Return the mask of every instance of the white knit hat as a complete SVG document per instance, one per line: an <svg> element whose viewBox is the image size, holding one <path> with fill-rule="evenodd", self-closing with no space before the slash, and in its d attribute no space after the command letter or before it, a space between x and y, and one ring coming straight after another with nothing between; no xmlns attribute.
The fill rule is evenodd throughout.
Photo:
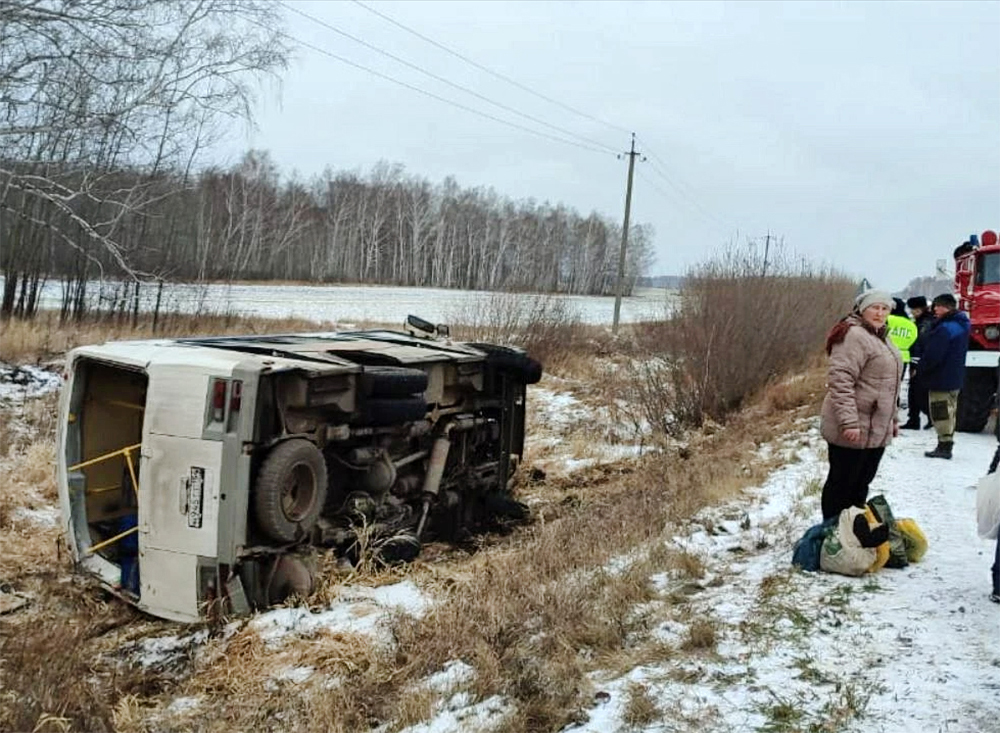
<svg viewBox="0 0 1000 733"><path fill-rule="evenodd" d="M857 296L855 303L855 310L860 313L869 307L876 304L883 304L891 310L893 307L893 299L887 292L874 289L870 289Z"/></svg>

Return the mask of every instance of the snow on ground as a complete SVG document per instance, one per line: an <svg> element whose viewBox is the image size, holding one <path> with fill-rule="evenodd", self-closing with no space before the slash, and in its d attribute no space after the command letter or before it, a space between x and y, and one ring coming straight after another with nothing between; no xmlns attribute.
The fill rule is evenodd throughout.
<svg viewBox="0 0 1000 733"><path fill-rule="evenodd" d="M356 586L342 586L337 599L326 609L317 612L301 607L279 608L256 615L251 623L265 641L275 643L290 634L309 635L321 630L332 630L347 633L366 633L377 637L382 625L392 612L399 611L418 617L423 614L429 604L428 600L412 581L406 580L398 583L376 587Z"/></svg>
<svg viewBox="0 0 1000 733"><path fill-rule="evenodd" d="M843 729L886 732L945 731L950 733L994 730L1000 710L1000 607L989 602L989 571L995 545L976 536L974 484L985 472L997 441L990 436L958 434L954 460L947 462L922 456L935 443L932 431L905 433L888 448L871 492L885 494L897 517L914 517L927 536L930 548L921 563L858 578L790 570L793 543L820 516L817 488L825 476L822 443L815 425L806 434L809 446L798 452L798 460L778 471L743 504L707 511L703 526L674 541L701 556L709 569L702 590L693 600L703 616L716 619L722 631L716 654L696 661L635 668L623 676L594 677L603 692L587 723L571 731L626 730L623 720L629 682L644 685L665 715L647 730L777 730L778 715L792 716L797 731L844 714ZM655 631L665 640L679 639L685 627L670 620ZM766 600L765 586L776 580L781 592ZM864 717L851 721L849 710L864 710Z"/></svg>
<svg viewBox="0 0 1000 733"><path fill-rule="evenodd" d="M480 315L496 295L490 292L410 287L327 285L233 284L193 285L180 283L166 285L162 294L161 308L185 313L228 312L241 315L275 318L295 317L336 323L345 328L355 321L401 323L408 313L439 323L450 323L467 320L472 313ZM517 296L526 300L551 298L565 303L569 310L586 323L611 325L615 298L577 295L527 295ZM656 288L636 289L635 295L622 299L620 319L623 323L664 318L668 308L668 291ZM87 292L94 306L98 306L120 287L116 282L102 282L88 283ZM42 290L41 308L59 308L63 298L60 282L48 282ZM157 288L147 287L141 295L141 310L152 311L157 299Z"/></svg>
<svg viewBox="0 0 1000 733"><path fill-rule="evenodd" d="M326 608L315 610L299 606L275 608L255 615L247 623L269 647L276 648L292 637L310 637L322 631L368 635L377 643L390 643L383 631L385 624L393 613L401 612L414 616L422 616L431 602L411 580L374 587L344 584L339 589L338 596ZM126 656L135 663L149 669L168 669L189 655L207 640L208 634L203 630L192 633L181 633L141 639L126 651ZM274 677L278 680L307 679L312 673L312 667L301 666L276 670ZM243 628L245 621L239 620L228 624L224 633L229 636Z"/></svg>
<svg viewBox="0 0 1000 733"><path fill-rule="evenodd" d="M611 416L607 407L594 408L572 394L561 389L561 380L546 374L540 384L529 387L528 400L530 405L527 428L527 463L551 476L565 476L595 465L611 463L640 456L652 447L648 438L650 426L643 421L635 421L631 424Z"/></svg>
<svg viewBox="0 0 1000 733"><path fill-rule="evenodd" d="M47 413L47 408L38 409L37 399L56 392L63 383L60 374L45 368L28 365L12 365L0 361L0 437L0 451L5 452L13 444L24 446L34 442L36 428L32 426L29 415ZM58 519L58 507L43 507L36 512L33 508L16 507L14 517L27 519L43 524L51 524ZM0 455L0 460L4 459L5 455Z"/></svg>
<svg viewBox="0 0 1000 733"><path fill-rule="evenodd" d="M38 397L59 388L61 384L61 377L56 373L31 365L12 365L0 362L0 405L20 403L29 398Z"/></svg>

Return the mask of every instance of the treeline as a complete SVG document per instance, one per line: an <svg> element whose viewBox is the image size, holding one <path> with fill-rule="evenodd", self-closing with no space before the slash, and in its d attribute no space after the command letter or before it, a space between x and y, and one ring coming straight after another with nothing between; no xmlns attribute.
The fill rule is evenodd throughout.
<svg viewBox="0 0 1000 733"><path fill-rule="evenodd" d="M283 280L388 284L469 289L610 295L616 286L621 226L595 213L585 217L564 206L510 200L489 189L462 188L450 177L438 186L416 176L405 176L401 167L379 163L367 175L329 171L308 181L283 180L266 153L252 152L230 169L207 169L187 180L175 172L143 176L131 171L105 173L89 187L141 191L144 205L133 209L105 203L106 195L81 198L70 212L59 209L43 199L8 191L2 223L3 314L31 315L41 286L50 277L65 282L64 314L78 314L85 307L87 283L96 278L185 281ZM651 251L650 228L639 224L631 229L625 293L647 266ZM94 241L73 220L110 221L106 235L117 247ZM71 178L76 174L47 171L48 178ZM6 163L26 176L29 167Z"/></svg>
<svg viewBox="0 0 1000 733"><path fill-rule="evenodd" d="M944 293L952 293L954 289L953 279L939 275L934 277L926 276L911 279L901 292L900 295L905 298L921 295L926 297L929 301L938 295Z"/></svg>

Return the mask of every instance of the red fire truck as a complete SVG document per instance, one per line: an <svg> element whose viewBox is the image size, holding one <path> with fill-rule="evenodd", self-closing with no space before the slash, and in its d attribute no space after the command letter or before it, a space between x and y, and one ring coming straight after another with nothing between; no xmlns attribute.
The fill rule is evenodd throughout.
<svg viewBox="0 0 1000 733"><path fill-rule="evenodd" d="M964 385L959 397L957 413L957 429L966 432L981 432L987 424L991 408L996 404L1000 355L1000 245L995 231L987 230L978 237L974 235L955 250L955 277L954 284L959 308L968 314L972 325L966 368Z"/></svg>

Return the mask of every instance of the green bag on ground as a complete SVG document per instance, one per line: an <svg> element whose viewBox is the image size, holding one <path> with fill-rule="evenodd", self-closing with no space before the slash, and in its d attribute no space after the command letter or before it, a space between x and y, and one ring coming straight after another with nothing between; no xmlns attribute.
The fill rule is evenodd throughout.
<svg viewBox="0 0 1000 733"><path fill-rule="evenodd" d="M909 563L905 541L897 525L891 509L887 501L883 495L878 495L873 497L868 501L868 505L879 520L889 526L889 548L890 552L886 567L895 568L905 568Z"/></svg>

